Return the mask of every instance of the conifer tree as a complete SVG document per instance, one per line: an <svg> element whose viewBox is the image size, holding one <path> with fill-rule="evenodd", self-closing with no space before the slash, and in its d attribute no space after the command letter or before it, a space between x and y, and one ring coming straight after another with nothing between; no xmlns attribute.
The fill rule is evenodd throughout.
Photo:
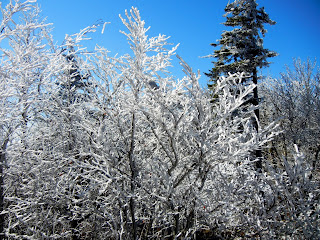
<svg viewBox="0 0 320 240"><path fill-rule="evenodd" d="M267 31L264 27L264 24L274 25L276 22L270 19L264 8L257 9L258 5L255 0L236 0L232 3L228 3L225 9L226 14L224 15L227 19L224 25L228 27L233 27L234 29L230 31L224 31L221 36L221 39L217 40L218 43L212 43L211 45L215 47L220 46L220 49L214 51L212 57L217 58L217 62L213 62L214 66L207 75L214 81L223 73L245 72L252 73L259 68L266 67L271 63L267 61L267 58L276 56L276 53L263 47L263 38Z"/></svg>
<svg viewBox="0 0 320 240"><path fill-rule="evenodd" d="M221 75L230 73L243 72L247 73L256 85L258 80L257 73L258 68L266 67L271 63L266 60L270 57L275 57L277 53L264 48L263 45L263 38L267 31L264 27L264 24L274 25L276 22L270 19L264 8L258 8L258 5L255 0L236 0L233 2L228 4L225 9L226 14L224 16L228 19L223 24L228 27L233 27L232 31L224 31L221 36L222 37L216 41L219 42L210 44L215 47L220 47L220 49L214 51L214 53L210 56L218 59L214 63L213 61L214 67L205 75L209 76L212 82L209 86L209 88L213 88L217 80ZM247 101L257 107L259 103L257 87L253 91L253 96ZM255 119L253 122L254 127L258 132L259 110L255 109ZM261 152L259 149L256 153L256 157L261 157ZM257 168L261 169L261 161L257 161Z"/></svg>
<svg viewBox="0 0 320 240"><path fill-rule="evenodd" d="M63 51L67 51L67 53L62 55L65 57L66 63L67 68L65 72L65 77L58 82L60 89L60 96L66 105L68 106L77 102L89 101L89 97L90 87L91 84L89 80L90 75L88 71L83 72L82 68L77 60L76 52L75 47L71 45L66 49L61 50Z"/></svg>

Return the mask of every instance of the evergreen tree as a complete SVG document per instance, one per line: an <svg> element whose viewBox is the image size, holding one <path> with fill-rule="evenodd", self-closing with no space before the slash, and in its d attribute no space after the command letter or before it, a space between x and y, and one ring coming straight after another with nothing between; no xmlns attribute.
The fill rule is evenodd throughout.
<svg viewBox="0 0 320 240"><path fill-rule="evenodd" d="M228 3L225 9L226 14L224 15L227 19L224 25L230 27L234 27L234 29L230 31L223 31L221 39L217 40L218 43L210 44L215 47L220 46L220 49L214 51L213 57L217 58L217 62L213 62L214 66L206 75L210 77L213 82L222 74L238 72L245 72L253 74L258 68L265 67L271 63L267 61L267 58L276 56L276 53L263 47L263 38L267 31L264 27L264 24L274 25L276 22L270 19L264 8L257 9L258 5L255 0L236 0L232 3Z"/></svg>
<svg viewBox="0 0 320 240"><path fill-rule="evenodd" d="M76 51L73 45L69 46L68 45L68 49L64 49L63 51L67 50L67 54L62 54L65 58L67 68L65 73L65 77L57 83L61 87L60 94L62 99L67 106L71 104L87 101L90 99L89 95L91 84L89 80L90 75L89 71L83 72L82 68L79 64L77 60Z"/></svg>
<svg viewBox="0 0 320 240"><path fill-rule="evenodd" d="M264 48L263 45L263 38L267 31L264 27L264 24L274 25L276 22L270 19L264 8L258 8L258 5L255 0L236 0L232 3L228 3L225 9L226 14L224 15L227 19L224 25L229 27L233 27L234 29L230 31L224 31L221 36L221 39L217 40L218 43L210 44L215 47L220 47L220 49L214 51L214 52L211 56L218 59L214 63L213 61L214 67L206 75L210 77L212 84L209 84L209 88L213 88L218 78L223 74L242 72L247 73L251 78L253 83L257 85L257 69L259 68L266 67L271 63L266 60L270 57L275 57L277 53ZM259 104L257 87L253 91L253 96L247 101L255 106ZM255 119L253 122L254 127L258 132L259 110L255 109ZM256 150L256 157L261 158L261 150ZM257 168L261 169L261 161L257 161Z"/></svg>

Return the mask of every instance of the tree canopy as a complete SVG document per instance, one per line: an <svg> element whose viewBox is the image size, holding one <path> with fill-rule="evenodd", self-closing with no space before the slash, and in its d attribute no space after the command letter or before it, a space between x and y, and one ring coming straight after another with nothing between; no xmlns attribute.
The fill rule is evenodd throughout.
<svg viewBox="0 0 320 240"><path fill-rule="evenodd" d="M271 63L266 59L278 55L273 51L271 51L263 47L263 38L267 31L264 26L266 24L273 25L277 23L270 19L264 8L258 8L258 5L255 0L236 0L233 2L228 4L225 9L225 14L226 20L223 24L228 27L233 27L233 29L222 33L221 38L216 41L219 42L210 44L215 47L219 47L219 49L215 50L211 57L218 59L213 62L214 66L206 75L210 77L212 81L216 81L218 77L224 74L240 72L245 72L252 74L258 68L266 67Z"/></svg>

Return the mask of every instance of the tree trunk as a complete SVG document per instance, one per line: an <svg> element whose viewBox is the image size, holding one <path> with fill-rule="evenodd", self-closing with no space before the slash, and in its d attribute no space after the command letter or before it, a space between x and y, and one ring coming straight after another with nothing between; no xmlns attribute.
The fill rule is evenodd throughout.
<svg viewBox="0 0 320 240"><path fill-rule="evenodd" d="M252 78L253 82L256 86L253 91L253 105L258 108L254 110L255 117L253 121L254 121L253 124L258 134L259 130L259 126L260 114L258 106L259 106L258 90L257 85L258 79L257 74L257 70L255 67L253 71ZM257 171L261 172L262 170L262 153L261 149L256 149L255 151L255 155L257 159L256 165Z"/></svg>
<svg viewBox="0 0 320 240"><path fill-rule="evenodd" d="M135 240L137 239L137 229L135 217L135 203L134 201L135 183L136 185L135 180L137 175L135 162L134 159L134 151L135 143L134 145L135 135L135 115L133 112L132 118L131 135L131 139L129 155L129 160L131 175L131 195L129 204L131 216L132 226L132 239Z"/></svg>
<svg viewBox="0 0 320 240"><path fill-rule="evenodd" d="M6 157L6 153L5 152L7 147L8 141L9 143L9 138L7 137L4 141L3 145L1 146L0 153L0 240L6 239L5 238L5 231L4 233L5 225L5 218L3 213L2 213L4 209L4 176L3 178L4 170L4 166Z"/></svg>

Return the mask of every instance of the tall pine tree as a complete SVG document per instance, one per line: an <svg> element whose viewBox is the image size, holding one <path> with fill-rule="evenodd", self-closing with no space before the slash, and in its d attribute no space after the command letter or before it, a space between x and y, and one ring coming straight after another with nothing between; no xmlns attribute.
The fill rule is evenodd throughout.
<svg viewBox="0 0 320 240"><path fill-rule="evenodd" d="M258 80L257 73L258 68L266 67L271 63L266 60L270 57L275 57L277 53L264 48L263 45L263 38L267 31L264 27L265 24L274 25L276 22L270 19L264 8L258 8L258 5L255 0L236 0L232 3L228 3L225 9L226 14L224 15L227 19L224 25L228 27L233 27L233 30L223 32L220 39L216 43L210 44L215 47L221 47L211 55L218 60L213 62L214 66L206 75L210 77L211 83L208 88L213 88L218 77L224 74L240 72L245 72L250 75L253 83L256 84ZM258 91L256 87L253 92L253 95L249 102L255 106L259 105ZM255 119L253 122L255 128L258 132L259 109L255 109ZM256 157L261 158L261 150L256 150ZM256 165L258 169L262 168L261 159Z"/></svg>

